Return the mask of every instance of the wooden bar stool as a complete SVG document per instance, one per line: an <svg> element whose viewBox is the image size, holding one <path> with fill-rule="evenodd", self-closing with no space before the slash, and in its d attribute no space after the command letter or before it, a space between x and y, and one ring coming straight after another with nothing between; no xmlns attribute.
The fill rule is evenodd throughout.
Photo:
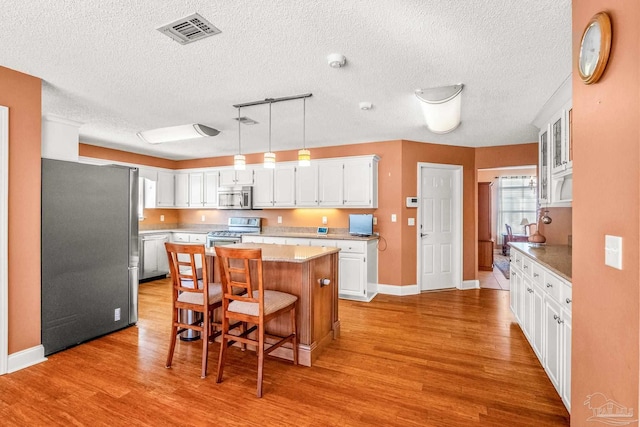
<svg viewBox="0 0 640 427"><path fill-rule="evenodd" d="M200 332L203 347L202 354L201 378L206 378L209 341L221 333L214 334L214 324L213 310L222 306L222 288L220 284L214 283L208 283L207 263L205 257L205 245L188 245L165 243L173 285L172 300L172 318L171 341L166 365L169 369L172 363L177 335L188 329ZM202 321L198 320L192 323L188 322L180 316L180 310L191 310L196 313L202 313ZM199 257L201 261L202 269L196 268L196 261Z"/></svg>
<svg viewBox="0 0 640 427"><path fill-rule="evenodd" d="M262 392L264 357L287 342L292 342L293 358L293 363L297 365L298 359L296 325L296 311L297 297L288 293L272 290L265 290L263 284L263 274L262 253L261 249L241 249L224 246L216 246L216 253L219 259L221 278L223 288L222 307L222 338L217 375L217 383L222 381L226 349L236 342L241 343L243 347L248 344L256 347L258 357L257 396L262 398ZM286 336L279 336L265 333L265 324L271 320L289 312L291 329L291 333ZM229 333L231 320L253 325L249 328L243 327L239 335L233 335ZM237 289L243 289L242 295L238 295ZM255 331L256 337L248 338ZM271 342L266 343L264 338L269 338Z"/></svg>

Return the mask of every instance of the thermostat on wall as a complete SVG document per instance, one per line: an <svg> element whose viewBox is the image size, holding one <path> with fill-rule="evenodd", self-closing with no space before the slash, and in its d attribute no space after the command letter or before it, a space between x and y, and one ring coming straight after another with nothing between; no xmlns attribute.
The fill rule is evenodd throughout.
<svg viewBox="0 0 640 427"><path fill-rule="evenodd" d="M328 227L317 227L317 234L320 235L327 235L328 233Z"/></svg>
<svg viewBox="0 0 640 427"><path fill-rule="evenodd" d="M418 198L416 197L407 197L406 200L406 207L413 207L417 208L418 206Z"/></svg>

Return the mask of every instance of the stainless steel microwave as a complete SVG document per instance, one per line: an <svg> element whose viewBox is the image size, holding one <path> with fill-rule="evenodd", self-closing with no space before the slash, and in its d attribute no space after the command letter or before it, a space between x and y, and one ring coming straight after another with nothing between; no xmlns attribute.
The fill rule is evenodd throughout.
<svg viewBox="0 0 640 427"><path fill-rule="evenodd" d="M218 189L218 209L252 209L252 187L248 186L242 187L224 187Z"/></svg>

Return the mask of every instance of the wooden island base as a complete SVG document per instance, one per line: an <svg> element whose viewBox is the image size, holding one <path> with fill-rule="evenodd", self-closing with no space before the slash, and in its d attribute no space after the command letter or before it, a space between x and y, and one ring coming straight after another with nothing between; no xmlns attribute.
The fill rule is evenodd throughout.
<svg viewBox="0 0 640 427"><path fill-rule="evenodd" d="M312 366L313 362L327 345L340 335L340 323L338 315L338 255L339 249L331 248L245 243L233 245L242 248L260 248L263 252L263 271L265 288L286 292L298 296L297 317L298 339L298 363L304 366ZM267 324L267 332L284 335L289 333L288 319L275 319ZM214 248L208 248L207 253L212 275L210 281L220 282L219 268ZM275 349L272 354L291 360L292 356L290 348Z"/></svg>

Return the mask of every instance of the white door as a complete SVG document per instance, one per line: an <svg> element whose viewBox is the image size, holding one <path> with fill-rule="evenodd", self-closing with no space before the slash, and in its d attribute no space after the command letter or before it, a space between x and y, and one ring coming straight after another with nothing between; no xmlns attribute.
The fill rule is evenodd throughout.
<svg viewBox="0 0 640 427"><path fill-rule="evenodd" d="M419 163L418 170L419 184L418 188L420 201L418 212L419 223L418 230L418 286L421 291L461 287L462 283L462 179L462 166Z"/></svg>
<svg viewBox="0 0 640 427"><path fill-rule="evenodd" d="M0 375L6 374L8 369L8 257L8 168L9 164L8 155L8 131L9 109L4 106L0 106Z"/></svg>

